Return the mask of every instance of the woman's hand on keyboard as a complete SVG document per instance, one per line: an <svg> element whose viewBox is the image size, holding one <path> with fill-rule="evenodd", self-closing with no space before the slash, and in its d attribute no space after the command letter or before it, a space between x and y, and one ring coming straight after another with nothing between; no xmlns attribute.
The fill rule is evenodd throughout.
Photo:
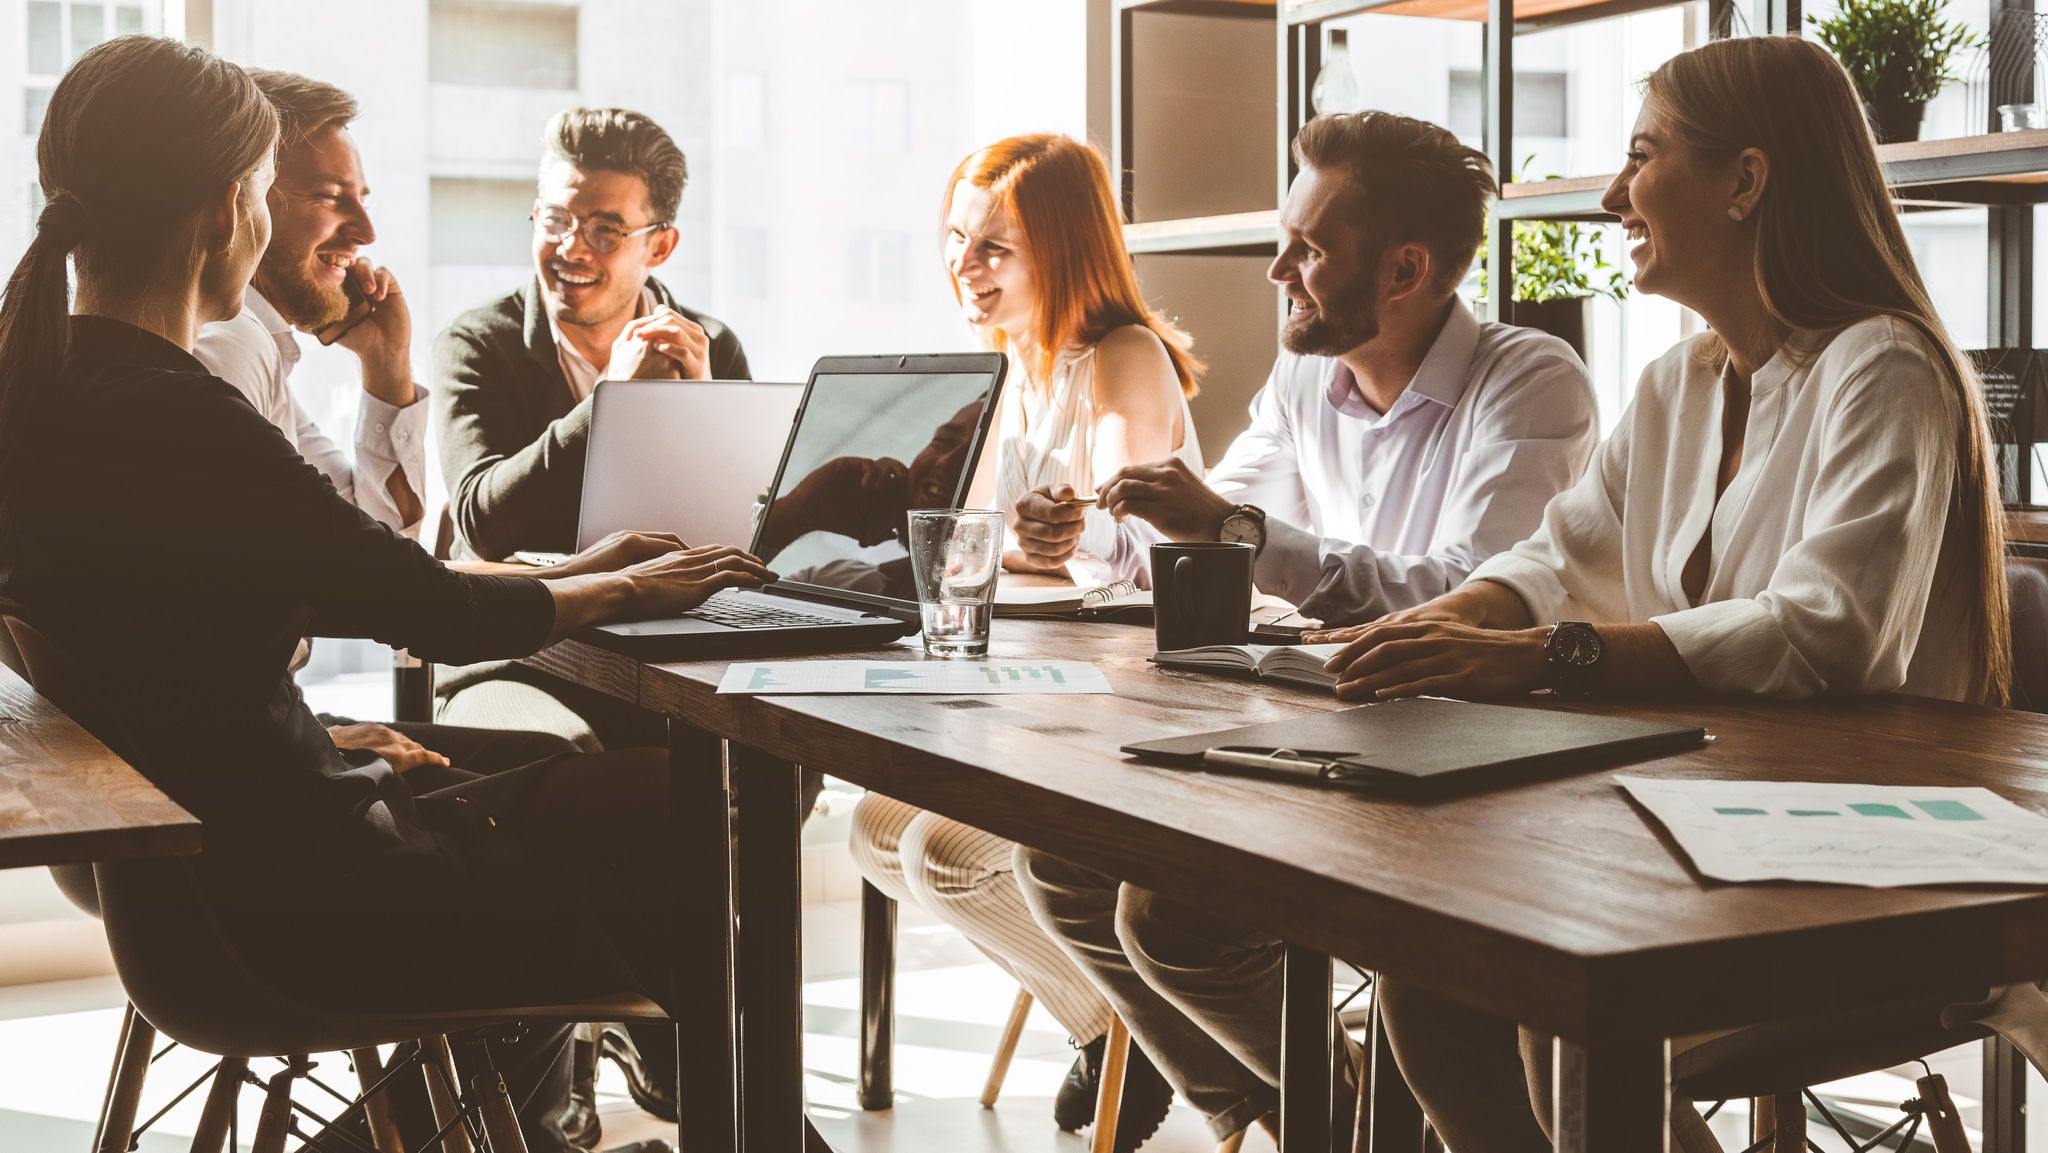
<svg viewBox="0 0 2048 1153"><path fill-rule="evenodd" d="M615 573L596 573L543 582L555 600L555 623L549 641L559 640L584 627L620 621L654 619L678 615L695 607L723 588L756 588L777 578L760 560L740 549L727 546L709 546L675 551L628 566Z"/></svg>
<svg viewBox="0 0 2048 1153"><path fill-rule="evenodd" d="M534 574L541 579L552 579L594 573L614 572L635 564L661 557L676 551L686 550L689 546L674 533L627 531L623 530L611 533L586 549L550 568Z"/></svg>

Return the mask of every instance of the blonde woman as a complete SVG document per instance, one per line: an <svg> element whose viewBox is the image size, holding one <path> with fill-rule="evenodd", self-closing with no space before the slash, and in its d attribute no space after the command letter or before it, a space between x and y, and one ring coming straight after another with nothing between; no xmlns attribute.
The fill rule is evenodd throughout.
<svg viewBox="0 0 2048 1153"><path fill-rule="evenodd" d="M1150 535L1144 525L1068 503L1129 464L1178 457L1199 475L1204 467L1185 398L1194 391L1196 368L1185 335L1150 310L1136 286L1108 166L1092 147L1064 136L1042 134L1005 139L964 157L950 179L944 205L946 264L963 313L989 346L1012 354L1012 376L968 503L1007 511L1011 533L1004 564L1014 571L1056 572L1083 552L1106 562L1115 577L1141 577ZM1063 1129L1076 1129L1093 1119L1096 1075L1112 1012L1100 992L1031 918L1011 873L1012 842L872 793L856 810L851 848L865 877L896 900L918 905L950 924L1018 980L1069 1032L1083 1052L1055 1102L1055 1120ZM1133 1054L1118 1131L1118 1149L1132 1149L1156 1128L1172 1093L1142 1054Z"/></svg>
<svg viewBox="0 0 2048 1153"><path fill-rule="evenodd" d="M1570 693L1736 693L1787 699L1900 691L1959 701L2005 702L2010 662L2000 514L1987 423L1972 372L1938 319L1894 214L1859 102L1842 67L1813 43L1781 36L1719 41L1676 57L1652 74L1624 167L1602 202L1629 230L1637 288L1676 300L1705 317L1712 332L1681 344L1645 371L1633 404L1581 483L1552 500L1536 536L1480 566L1459 590L1381 622L1332 634L1351 643L1330 662L1350 701L1429 693L1469 697L1518 695L1546 686ZM1532 1153L1548 1149L1549 1039L1518 1034L1511 1023L1488 1019L1396 980L1382 986L1387 1025L1401 1067L1446 1143L1461 1153ZM1717 1149L1695 1112L1673 1108L1680 1148Z"/></svg>

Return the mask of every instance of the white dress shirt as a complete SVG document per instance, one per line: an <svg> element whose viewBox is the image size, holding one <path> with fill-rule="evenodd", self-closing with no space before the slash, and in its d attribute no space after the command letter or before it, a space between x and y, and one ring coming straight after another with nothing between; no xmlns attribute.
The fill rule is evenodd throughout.
<svg viewBox="0 0 2048 1153"><path fill-rule="evenodd" d="M289 387L289 377L301 354L294 329L253 286L246 290L243 311L231 320L206 325L196 338L193 353L211 372L243 392L258 411L296 445L301 455L328 477L341 495L373 518L410 537L418 538L419 520L407 523L385 485L393 471L402 469L407 484L415 494L425 494L424 467L425 431L429 406L421 402L426 393L416 390L414 403L400 409L364 392L355 439L353 460L305 414Z"/></svg>
<svg viewBox="0 0 2048 1153"><path fill-rule="evenodd" d="M1016 364L1000 397L995 446L994 507L1007 513L1020 498L1039 488L1067 483L1080 495L1094 494L1108 477L1095 474L1095 444L1100 418L1096 406L1096 345L1065 349L1054 361L1047 386L1037 387ZM1098 508L1089 508L1077 549L1106 563L1110 578L1149 582L1149 545L1163 539L1148 523L1134 517L1120 521ZM1170 455L1201 476L1204 466L1195 426L1184 395L1178 395L1183 441ZM1005 548L1015 548L1006 531Z"/></svg>
<svg viewBox="0 0 2048 1153"><path fill-rule="evenodd" d="M1873 318L1830 334L1799 334L1751 378L1751 404L1738 471L1716 502L1723 390L1721 372L1700 355L1697 337L1676 347L1645 370L1633 404L1581 483L1551 502L1538 533L1473 573L1515 589L1537 621L1656 622L1702 686L1710 690L1786 698L1893 691L1957 700L1968 696L1967 623L1974 590L1948 532L1961 406L1937 354L1917 329L1891 318ZM1711 563L1700 604L1690 604L1680 576L1711 520Z"/></svg>
<svg viewBox="0 0 2048 1153"><path fill-rule="evenodd" d="M1446 322L1406 390L1386 413L1365 403L1350 372L1336 359L1283 353L1251 407L1252 422L1207 479L1213 491L1267 512L1267 542L1254 567L1257 586L1331 625L1359 623L1427 601L1459 585L1481 561L1525 538L1538 525L1545 503L1579 479L1598 440L1596 402L1582 362L1562 340L1530 329L1482 322L1454 300Z"/></svg>

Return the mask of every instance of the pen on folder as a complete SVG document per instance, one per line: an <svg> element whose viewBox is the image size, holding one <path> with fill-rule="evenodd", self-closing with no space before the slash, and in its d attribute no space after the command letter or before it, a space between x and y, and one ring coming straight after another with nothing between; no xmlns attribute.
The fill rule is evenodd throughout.
<svg viewBox="0 0 2048 1153"><path fill-rule="evenodd" d="M1202 758L1205 763L1263 770L1283 775L1319 779L1331 777L1339 767L1329 754L1302 753L1289 749L1249 749L1238 747L1219 747L1205 751Z"/></svg>

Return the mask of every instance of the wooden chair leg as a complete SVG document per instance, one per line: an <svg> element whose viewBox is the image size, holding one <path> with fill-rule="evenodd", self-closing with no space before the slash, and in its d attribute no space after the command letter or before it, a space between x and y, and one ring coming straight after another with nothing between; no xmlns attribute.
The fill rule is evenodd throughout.
<svg viewBox="0 0 2048 1153"><path fill-rule="evenodd" d="M421 1039L421 1065L431 1108L437 1128L446 1126L462 1112L456 1088L460 1083L457 1077L451 1051L445 1034ZM440 1145L441 1153L474 1153L474 1147L464 1126L457 1124L448 1129Z"/></svg>
<svg viewBox="0 0 2048 1153"><path fill-rule="evenodd" d="M283 1153L290 1130L292 1083L301 1071L303 1058L293 1058L287 1066L270 1078L267 1084L267 1092L252 1141L252 1153Z"/></svg>
<svg viewBox="0 0 2048 1153"><path fill-rule="evenodd" d="M1773 1097L1752 1099L1752 1141L1760 1141L1767 1137L1772 1138L1771 1153L1806 1153L1806 1115L1802 1089L1794 1088L1782 1091Z"/></svg>
<svg viewBox="0 0 2048 1153"><path fill-rule="evenodd" d="M388 1092L380 1092L372 1096L367 1096L364 1102L365 1119L371 1142L377 1153L406 1153ZM380 1052L375 1046L351 1050L350 1055L357 1074L359 1091L367 1095L383 1079L385 1072Z"/></svg>
<svg viewBox="0 0 2048 1153"><path fill-rule="evenodd" d="M1091 1143L1091 1153L1113 1153L1123 1085L1130 1043L1128 1028L1120 1017L1113 1017L1108 1035L1100 1078L1098 1099Z"/></svg>
<svg viewBox="0 0 2048 1153"><path fill-rule="evenodd" d="M125 1012L120 1041L105 1097L94 1145L96 1153L127 1153L133 1142L133 1128L157 1033L154 1027L129 1004Z"/></svg>
<svg viewBox="0 0 2048 1153"><path fill-rule="evenodd" d="M989 1074L979 1102L983 1108L993 1108L999 1097L1034 999L1031 993L1020 988L1015 998L998 1047L994 1055Z"/></svg>
<svg viewBox="0 0 2048 1153"><path fill-rule="evenodd" d="M190 1146L191 1153L222 1153L238 1106L239 1096L248 1067L248 1060L241 1058L222 1058L216 1070Z"/></svg>
<svg viewBox="0 0 2048 1153"><path fill-rule="evenodd" d="M1217 1147L1217 1153L1239 1153L1248 1130L1241 1130L1225 1138Z"/></svg>
<svg viewBox="0 0 2048 1153"><path fill-rule="evenodd" d="M471 1087L478 1103L488 1153L527 1153L517 1116L502 1076L494 1070L485 1070L472 1080Z"/></svg>

